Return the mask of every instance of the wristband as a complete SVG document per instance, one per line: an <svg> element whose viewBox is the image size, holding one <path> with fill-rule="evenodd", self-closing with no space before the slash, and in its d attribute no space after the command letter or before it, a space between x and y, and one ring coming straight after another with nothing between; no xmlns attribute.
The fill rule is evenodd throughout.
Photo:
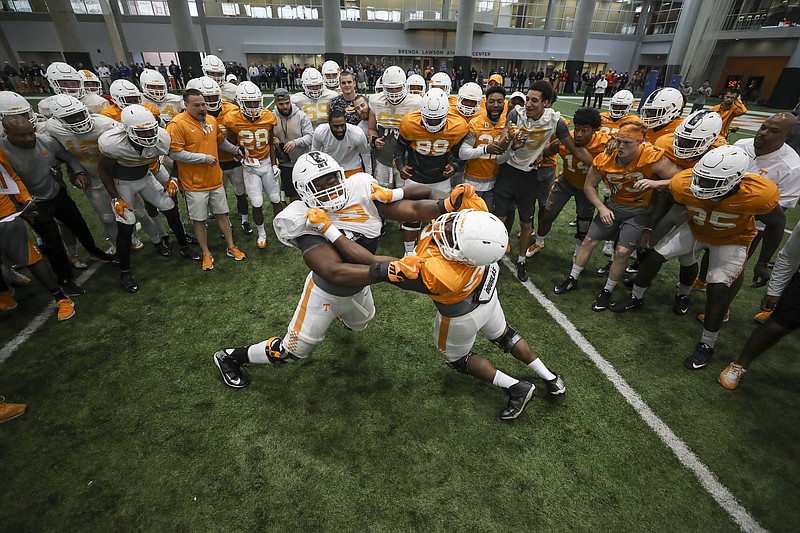
<svg viewBox="0 0 800 533"><path fill-rule="evenodd" d="M328 229L324 231L323 235L329 242L334 243L337 239L343 235L335 226L331 225Z"/></svg>
<svg viewBox="0 0 800 533"><path fill-rule="evenodd" d="M388 263L372 263L369 268L369 273L372 278L381 281L388 281Z"/></svg>
<svg viewBox="0 0 800 533"><path fill-rule="evenodd" d="M404 197L404 190L401 188L391 189L392 193L392 197L389 203L393 203L402 200Z"/></svg>

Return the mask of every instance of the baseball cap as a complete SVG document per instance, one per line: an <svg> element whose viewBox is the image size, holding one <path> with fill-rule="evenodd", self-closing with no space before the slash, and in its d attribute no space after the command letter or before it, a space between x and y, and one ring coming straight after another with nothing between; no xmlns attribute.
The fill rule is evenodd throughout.
<svg viewBox="0 0 800 533"><path fill-rule="evenodd" d="M290 100L290 95L288 90L284 88L276 88L273 95L275 102L287 100Z"/></svg>
<svg viewBox="0 0 800 533"><path fill-rule="evenodd" d="M501 75L497 74L494 74L489 77L489 81L493 81L501 85L502 87L503 83L503 79Z"/></svg>

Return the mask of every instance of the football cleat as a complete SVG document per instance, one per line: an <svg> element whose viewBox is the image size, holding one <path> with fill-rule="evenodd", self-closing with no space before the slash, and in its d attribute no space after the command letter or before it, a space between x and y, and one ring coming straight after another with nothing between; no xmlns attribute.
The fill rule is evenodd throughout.
<svg viewBox="0 0 800 533"><path fill-rule="evenodd" d="M730 362L726 367L719 375L718 378L719 383L725 388L729 390L733 390L737 388L740 380L747 371L744 367L734 362Z"/></svg>
<svg viewBox="0 0 800 533"><path fill-rule="evenodd" d="M526 257L531 257L535 255L540 252L543 249L545 245L544 241L540 244L536 244L535 242L527 249L526 253Z"/></svg>
<svg viewBox="0 0 800 533"><path fill-rule="evenodd" d="M639 266L639 262L640 261L636 260L630 264L626 267L625 272L629 274L633 274L638 273Z"/></svg>
<svg viewBox="0 0 800 533"><path fill-rule="evenodd" d="M133 277L131 272L122 272L120 276L120 282L122 287L125 291L130 293L134 293L138 291L138 285Z"/></svg>
<svg viewBox="0 0 800 533"><path fill-rule="evenodd" d="M561 375L556 374L555 378L551 380L543 380L548 392L551 396L555 396L564 394L566 390L565 384Z"/></svg>
<svg viewBox="0 0 800 533"><path fill-rule="evenodd" d="M707 288L707 282L704 282L699 279L695 279L693 283L692 282L691 290L694 291L698 291L705 292Z"/></svg>
<svg viewBox="0 0 800 533"><path fill-rule="evenodd" d="M611 298L612 292L604 288L603 288L598 296L592 305L592 310L598 312L608 309L611 302Z"/></svg>
<svg viewBox="0 0 800 533"><path fill-rule="evenodd" d="M532 383L525 381L520 381L506 390L509 397L507 405L501 412L500 417L503 420L513 420L520 416L528 402L532 399L535 393L535 387Z"/></svg>
<svg viewBox="0 0 800 533"><path fill-rule="evenodd" d="M194 248L187 244L188 245L181 246L180 253L184 258L189 259L195 261L201 261L202 257L199 252L197 252Z"/></svg>
<svg viewBox="0 0 800 533"><path fill-rule="evenodd" d="M635 310L641 308L644 304L644 300L637 298L630 294L626 299L611 303L608 308L613 312L625 312L631 310Z"/></svg>
<svg viewBox="0 0 800 533"><path fill-rule="evenodd" d="M235 388L243 388L250 384L250 380L241 368L242 365L231 356L224 349L218 351L213 355L213 359L222 376L224 383L230 387Z"/></svg>
<svg viewBox="0 0 800 533"><path fill-rule="evenodd" d="M704 368L713 358L713 348L702 342L699 342L696 347L694 352L684 360L684 367L690 370L696 370Z"/></svg>
<svg viewBox="0 0 800 533"><path fill-rule="evenodd" d="M602 253L607 256L610 257L613 255L614 251L614 241L605 241L605 243L603 247Z"/></svg>
<svg viewBox="0 0 800 533"><path fill-rule="evenodd" d="M577 219L573 219L568 225L571 227L576 227L578 223Z"/></svg>
<svg viewBox="0 0 800 533"><path fill-rule="evenodd" d="M114 249L109 251L104 252L104 251L98 249L90 254L94 259L107 263L113 262L115 258L116 251L115 247L111 247Z"/></svg>
<svg viewBox="0 0 800 533"><path fill-rule="evenodd" d="M730 309L728 309L725 314L723 318L723 323L728 322L730 319ZM697 315L697 320L702 323L704 323L705 319L705 313L700 313L702 314Z"/></svg>
<svg viewBox="0 0 800 533"><path fill-rule="evenodd" d="M522 262L516 262L516 274L519 281L524 282L528 280L528 277L526 263Z"/></svg>
<svg viewBox="0 0 800 533"><path fill-rule="evenodd" d="M241 226L242 230L245 235L249 235L253 233L253 229L249 221L242 221Z"/></svg>
<svg viewBox="0 0 800 533"><path fill-rule="evenodd" d="M208 271L213 270L214 266L213 267L214 261L213 256L210 254L203 254L202 263L202 270L204 271Z"/></svg>
<svg viewBox="0 0 800 533"><path fill-rule="evenodd" d="M257 247L260 249L266 249L267 246L266 235L262 236L259 236L257 240Z"/></svg>
<svg viewBox="0 0 800 533"><path fill-rule="evenodd" d="M10 420L22 415L25 411L27 406L24 404L18 404L6 403L4 397L0 396L0 423Z"/></svg>
<svg viewBox="0 0 800 533"><path fill-rule="evenodd" d="M0 311L10 311L16 308L18 305L16 301L13 296L13 290L8 290L6 291L0 292Z"/></svg>
<svg viewBox="0 0 800 533"><path fill-rule="evenodd" d="M754 321L760 324L762 324L766 322L771 316L774 310L767 310L769 311L764 311L760 312L754 316Z"/></svg>
<svg viewBox="0 0 800 533"><path fill-rule="evenodd" d="M674 298L674 304L672 309L675 314L680 315L684 315L688 312L689 306L689 295L684 295L676 294Z"/></svg>
<svg viewBox="0 0 800 533"><path fill-rule="evenodd" d="M578 280L574 278L570 275L569 277L560 283L553 289L556 294L563 294L567 292L578 288Z"/></svg>
<svg viewBox="0 0 800 533"><path fill-rule="evenodd" d="M3 265L2 268L2 275L7 283L11 285L19 287L26 286L30 285L32 281L30 277L24 275L19 273L13 268L9 266Z"/></svg>
<svg viewBox="0 0 800 533"><path fill-rule="evenodd" d="M79 296L85 294L86 291L81 287L72 279L65 279L60 282L60 286L63 290L66 295L71 296Z"/></svg>
<svg viewBox="0 0 800 533"><path fill-rule="evenodd" d="M154 244L155 249L158 254L164 257L169 257L172 253L171 247L170 240L168 236L162 236L159 242Z"/></svg>
<svg viewBox="0 0 800 533"><path fill-rule="evenodd" d="M137 250L141 250L144 246L144 244L140 239L136 233L134 233L131 239L131 243L132 249Z"/></svg>
<svg viewBox="0 0 800 533"><path fill-rule="evenodd" d="M608 261L604 266L597 270L597 274L603 276L607 276L610 270L612 263L612 261Z"/></svg>
<svg viewBox="0 0 800 533"><path fill-rule="evenodd" d="M246 255L236 246L231 246L233 247L228 248L226 253L228 257L234 258L237 261L242 261L246 259Z"/></svg>
<svg viewBox="0 0 800 533"><path fill-rule="evenodd" d="M88 268L88 264L86 264L78 254L76 254L68 257L69 261L72 267L80 270Z"/></svg>
<svg viewBox="0 0 800 533"><path fill-rule="evenodd" d="M63 321L67 320L71 318L75 315L74 302L70 298L67 298L56 301L57 309L57 321Z"/></svg>

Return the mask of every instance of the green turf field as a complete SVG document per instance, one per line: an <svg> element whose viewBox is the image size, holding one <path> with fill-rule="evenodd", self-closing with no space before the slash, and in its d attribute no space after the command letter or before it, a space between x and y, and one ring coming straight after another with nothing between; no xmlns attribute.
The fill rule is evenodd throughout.
<svg viewBox="0 0 800 533"><path fill-rule="evenodd" d="M47 531L732 531L760 526L774 531L797 531L800 524L799 428L793 422L800 407L800 336L789 337L755 364L736 392L725 391L715 378L756 326L752 320L765 289L743 288L720 335L713 364L691 373L680 364L700 337L703 294L693 293L691 313L680 318L670 312L678 267L668 263L647 294L645 310L621 315L591 312L590 305L606 278L591 274L607 260L598 253L591 259L577 292L558 297L551 288L568 274L573 243L572 205L567 205L540 254L528 261L531 280L693 454L679 459L543 306L504 268L498 290L508 321L535 346L543 361L566 378L567 395L554 400L541 393L515 423L502 423L497 416L507 397L498 389L449 370L431 342L434 307L426 297L382 285L373 286L377 315L365 332L355 334L334 323L326 339L307 360L284 367L251 367L252 386L239 391L224 387L210 356L220 347L247 344L284 333L300 294L307 269L296 251L280 245L271 233L266 253L236 227L233 233L249 260L239 264L225 257L224 243L212 221L209 242L217 260L213 272L202 272L199 263L157 256L150 244L132 256L139 294L122 293L114 268L102 265L85 283L87 294L76 299L77 316L61 324L52 317L0 367L0 396L30 405L26 415L0 426L0 531ZM50 297L33 287L18 289L19 310L0 319L0 351L46 307ZM720 486L727 488L740 505L745 527L738 525L683 463L696 457ZM481 338L474 348L512 376L531 378L531 371ZM394 225L381 245L381 254L402 254L400 234ZM73 194L90 222L93 217L83 195ZM560 101L556 107L569 116L577 106ZM796 209L789 214L790 228L799 220Z"/></svg>

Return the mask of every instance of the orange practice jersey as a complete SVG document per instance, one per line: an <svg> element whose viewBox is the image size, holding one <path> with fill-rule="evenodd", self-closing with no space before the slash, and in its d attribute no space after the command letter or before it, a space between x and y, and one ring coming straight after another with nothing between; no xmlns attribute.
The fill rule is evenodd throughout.
<svg viewBox="0 0 800 533"><path fill-rule="evenodd" d="M108 117L118 122L121 122L121 115L122 109L112 102L111 104L103 109L100 114ZM157 120L160 116L160 112L158 108L148 102L143 102L142 105L152 113Z"/></svg>
<svg viewBox="0 0 800 533"><path fill-rule="evenodd" d="M775 183L754 174L745 174L736 193L720 201L699 199L691 193L692 170L688 169L675 175L670 182L669 189L676 202L685 205L689 215L689 225L693 235L699 241L713 245L737 245L748 246L756 235L755 216L770 213L778 204L780 194Z"/></svg>
<svg viewBox="0 0 800 533"><path fill-rule="evenodd" d="M234 112L226 113L223 119L224 125L226 129L235 133L237 137L238 143L248 149L250 156L260 160L267 159L270 153L270 139L273 129L277 124L277 120L272 112L267 109L263 109L259 118L254 121L249 120L240 112Z"/></svg>
<svg viewBox="0 0 800 533"><path fill-rule="evenodd" d="M664 156L664 150L649 145L641 144L638 153L628 165L621 167L616 163L617 151L615 150L610 156L603 152L596 156L593 162L593 166L603 177L604 182L611 191L611 201L622 206L649 206L652 196L652 190L638 191L632 187L636 182L645 179L652 179L652 166Z"/></svg>
<svg viewBox="0 0 800 533"><path fill-rule="evenodd" d="M454 156L451 153L468 133L468 125L460 116L454 113L449 113L446 118L446 126L438 132L434 133L429 132L421 123L421 112L417 110L405 115L401 121L400 128L400 137L408 144L410 151L406 150L407 165L413 167L412 180L424 183L435 183L443 180L441 174L444 168Z"/></svg>
<svg viewBox="0 0 800 533"><path fill-rule="evenodd" d="M617 133L620 124L625 121L632 120L639 122L641 121L638 116L632 114L628 114L618 119L612 119L608 111L600 112L601 122L601 126L599 130L600 132L611 135Z"/></svg>
<svg viewBox="0 0 800 533"><path fill-rule="evenodd" d="M581 161L576 159L563 144L559 148L559 153L564 163L563 174L567 181L576 188L583 189L589 168ZM594 134L591 140L585 147L593 157L597 157L604 150L609 138L606 134L602 133L598 130Z"/></svg>
<svg viewBox="0 0 800 533"><path fill-rule="evenodd" d="M430 292L429 296L432 300L447 305L458 303L468 297L479 285L483 278L485 267L478 267L464 264L449 260L443 257L428 225L421 233L416 249L417 255L425 261L421 266L420 278ZM461 209L474 209L478 211L488 211L486 204L480 197L475 197L464 200Z"/></svg>
<svg viewBox="0 0 800 533"><path fill-rule="evenodd" d="M212 115L206 115L205 129L194 119L186 113L180 113L165 126L171 138L170 152L178 152L184 150L189 152L216 155L218 151L218 144L223 141L225 137L219 128L216 120ZM222 171L219 165L210 166L205 164L189 164L176 161L181 182L186 191L199 191L210 190L222 186Z"/></svg>
<svg viewBox="0 0 800 533"><path fill-rule="evenodd" d="M505 117L501 116L496 125L492 124L488 119L484 112L474 117L469 123L470 132L474 134L476 138L474 147L487 145L495 141L499 141L504 135L505 123ZM489 154L485 154L478 158L467 161L464 172L468 176L475 179L493 179L497 174L499 167L496 161L496 155Z"/></svg>
<svg viewBox="0 0 800 533"><path fill-rule="evenodd" d="M657 147L663 149L667 158L677 166L682 169L688 169L693 168L695 164L699 161L700 157L689 160L681 159L676 156L674 152L674 133L662 136L658 138L654 144ZM728 144L724 137L718 137L709 150Z"/></svg>
<svg viewBox="0 0 800 533"><path fill-rule="evenodd" d="M748 111L746 107L739 97L737 98L728 109L722 109L721 104L711 107L709 111L717 112L721 116L723 124L721 132L721 136L726 137L728 136L731 124L735 118L744 114Z"/></svg>
<svg viewBox="0 0 800 533"><path fill-rule="evenodd" d="M555 166L557 162L556 154L553 154L549 156L543 156L541 163L539 165L540 168L543 167ZM557 136L554 133L549 140L548 143L558 140ZM571 126L571 120L561 117L567 126Z"/></svg>
<svg viewBox="0 0 800 533"><path fill-rule="evenodd" d="M655 145L656 142L660 137L673 134L674 132L684 119L680 117L657 130L652 129L648 129L645 135L645 142Z"/></svg>
<svg viewBox="0 0 800 533"><path fill-rule="evenodd" d="M219 129L220 129L225 137L227 134L227 129L224 124L224 117L227 113L239 111L239 107L237 105L227 102L223 102L218 116L216 118ZM233 161L235 155L223 151L219 151L218 162L223 163Z"/></svg>

